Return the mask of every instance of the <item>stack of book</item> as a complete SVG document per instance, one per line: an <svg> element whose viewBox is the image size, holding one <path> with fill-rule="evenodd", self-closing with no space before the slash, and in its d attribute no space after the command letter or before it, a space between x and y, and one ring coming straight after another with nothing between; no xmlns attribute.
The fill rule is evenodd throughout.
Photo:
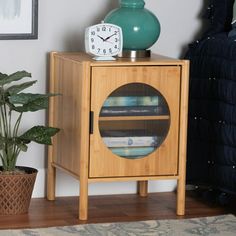
<svg viewBox="0 0 236 236"><path fill-rule="evenodd" d="M140 132L130 131L131 132L125 131L107 131L103 134L107 136L102 137L105 144L113 153L117 155L122 157L133 158L138 158L146 156L152 152L160 145L162 138L154 135L141 135ZM141 134L145 134L144 130Z"/></svg>
<svg viewBox="0 0 236 236"><path fill-rule="evenodd" d="M100 115L101 116L137 116L154 115L158 115L163 114L165 110L161 101L162 99L158 96L109 96L105 101L101 110Z"/></svg>

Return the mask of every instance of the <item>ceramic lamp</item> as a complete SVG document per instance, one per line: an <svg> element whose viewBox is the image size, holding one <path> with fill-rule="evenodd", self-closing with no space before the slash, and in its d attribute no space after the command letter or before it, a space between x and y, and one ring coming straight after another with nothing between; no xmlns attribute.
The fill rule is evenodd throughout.
<svg viewBox="0 0 236 236"><path fill-rule="evenodd" d="M159 21L155 15L150 11L144 8L145 2L142 0L120 0L120 7L111 11L107 15L104 20L105 22L115 24L121 27L123 32L123 51L135 51L133 52L145 51L153 45L157 40L160 34L160 25Z"/></svg>

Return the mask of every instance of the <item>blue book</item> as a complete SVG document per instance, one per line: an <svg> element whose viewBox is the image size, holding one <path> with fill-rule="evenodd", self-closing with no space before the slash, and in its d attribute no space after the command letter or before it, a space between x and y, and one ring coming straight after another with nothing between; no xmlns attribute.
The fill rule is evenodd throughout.
<svg viewBox="0 0 236 236"><path fill-rule="evenodd" d="M124 147L120 148L110 148L111 151L115 154L122 157L133 158L140 158L145 156L149 154L155 150L157 148L153 147Z"/></svg>
<svg viewBox="0 0 236 236"><path fill-rule="evenodd" d="M103 107L118 106L158 106L160 102L160 98L157 96L109 96L105 101L103 105Z"/></svg>

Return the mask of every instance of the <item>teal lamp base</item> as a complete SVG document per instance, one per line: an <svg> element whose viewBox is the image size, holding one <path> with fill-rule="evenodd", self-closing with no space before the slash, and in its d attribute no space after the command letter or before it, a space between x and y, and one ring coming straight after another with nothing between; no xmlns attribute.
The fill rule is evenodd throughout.
<svg viewBox="0 0 236 236"><path fill-rule="evenodd" d="M120 7L111 11L105 17L104 21L107 23L116 24L122 28L123 36L123 54L122 52L123 57L150 57L150 52L148 49L158 40L160 33L160 25L159 21L155 15L150 11L144 8L145 2L142 0L120 0Z"/></svg>

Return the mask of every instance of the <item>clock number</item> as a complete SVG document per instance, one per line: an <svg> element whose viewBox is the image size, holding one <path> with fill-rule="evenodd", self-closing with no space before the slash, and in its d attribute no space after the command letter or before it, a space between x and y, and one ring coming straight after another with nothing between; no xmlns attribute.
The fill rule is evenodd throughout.
<svg viewBox="0 0 236 236"><path fill-rule="evenodd" d="M103 49L103 53L106 54L106 49Z"/></svg>
<svg viewBox="0 0 236 236"><path fill-rule="evenodd" d="M91 35L95 35L95 31L91 31Z"/></svg>
<svg viewBox="0 0 236 236"><path fill-rule="evenodd" d="M91 38L91 42L94 42L94 38Z"/></svg>
<svg viewBox="0 0 236 236"><path fill-rule="evenodd" d="M97 31L98 32L100 32L100 28L98 26Z"/></svg>
<svg viewBox="0 0 236 236"><path fill-rule="evenodd" d="M118 42L118 38L115 38L115 42Z"/></svg>
<svg viewBox="0 0 236 236"><path fill-rule="evenodd" d="M118 48L116 44L114 47L116 50Z"/></svg>
<svg viewBox="0 0 236 236"><path fill-rule="evenodd" d="M99 47L97 50L98 54L99 53L101 49Z"/></svg>
<svg viewBox="0 0 236 236"><path fill-rule="evenodd" d="M92 45L92 49L95 49L95 45Z"/></svg>
<svg viewBox="0 0 236 236"><path fill-rule="evenodd" d="M106 31L106 27L104 25L102 28L102 31Z"/></svg>
<svg viewBox="0 0 236 236"><path fill-rule="evenodd" d="M112 49L110 48L109 47L109 52L112 53Z"/></svg>

